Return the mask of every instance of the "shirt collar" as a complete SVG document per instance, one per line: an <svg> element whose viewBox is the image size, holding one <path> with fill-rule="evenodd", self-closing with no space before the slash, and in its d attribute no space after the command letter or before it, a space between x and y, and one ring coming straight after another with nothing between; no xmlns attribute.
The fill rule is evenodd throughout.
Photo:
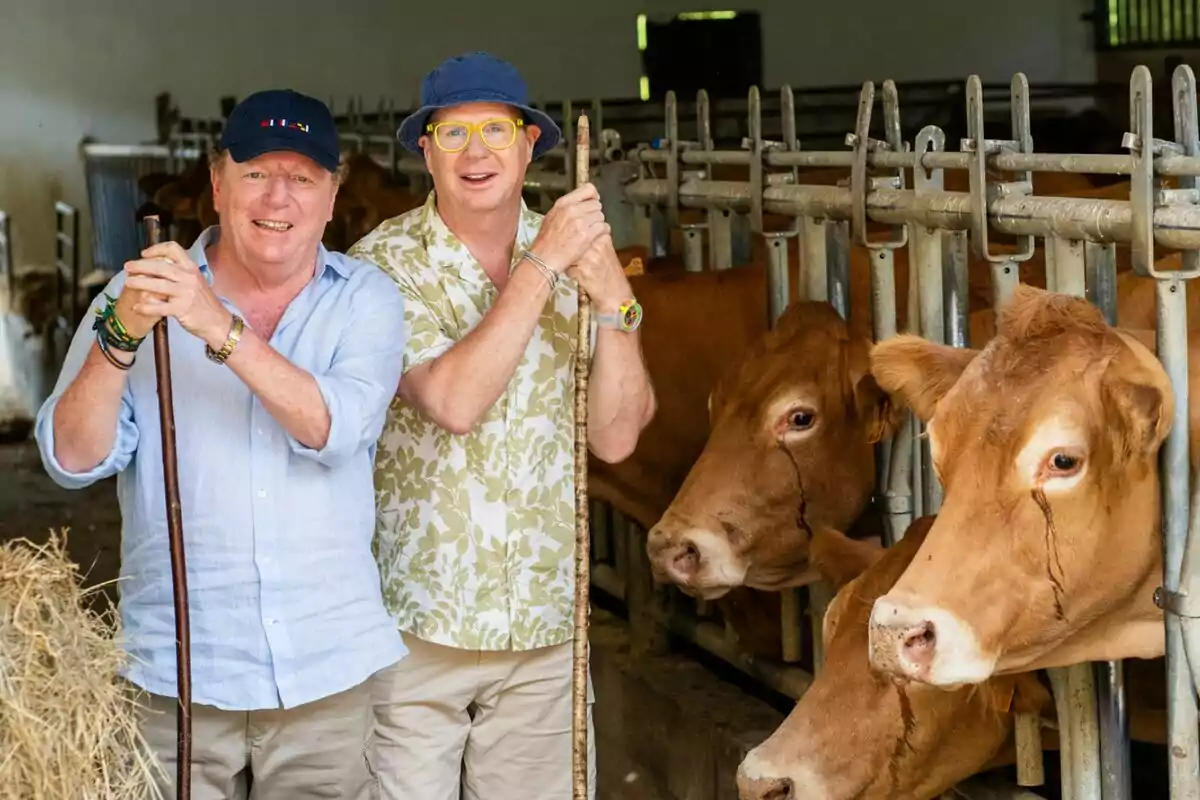
<svg viewBox="0 0 1200 800"><path fill-rule="evenodd" d="M437 210L436 203L436 189L428 194L421 213L420 236L423 247L427 249L438 241L458 242L457 238L444 222ZM522 251L529 247L536 237L538 215L529 209L523 197L522 199L512 263L513 266L522 258Z"/></svg>
<svg viewBox="0 0 1200 800"><path fill-rule="evenodd" d="M212 225L202 231L193 244L187 251L188 256L197 264L206 281L211 287L213 278L208 262L206 251L208 247L216 243L220 236L220 225ZM349 272L347 265L336 258L332 258L330 253L321 242L318 242L317 258L319 263L323 264L326 270L332 270L342 278L349 278Z"/></svg>

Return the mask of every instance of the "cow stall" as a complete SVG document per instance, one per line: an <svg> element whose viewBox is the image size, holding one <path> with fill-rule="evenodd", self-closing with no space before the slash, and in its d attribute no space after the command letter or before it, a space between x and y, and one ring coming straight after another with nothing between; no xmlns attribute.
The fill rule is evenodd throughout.
<svg viewBox="0 0 1200 800"><path fill-rule="evenodd" d="M791 298L824 300L848 318L848 265L855 247L870 253L871 328L876 342L906 332L959 348L985 346L968 335L968 297L975 270L986 269L996 310L1006 306L1036 250L1044 266L1044 288L1085 298L1100 308L1111 325L1117 323L1118 261L1155 287L1156 350L1169 375L1176 415L1161 455L1165 567L1155 601L1164 612L1170 797L1195 797L1200 790L1195 689L1200 668L1191 603L1200 551L1189 534L1192 504L1188 456L1187 283L1200 272L1200 213L1195 180L1200 174L1195 78L1188 66L1178 66L1172 76L1173 137L1154 132L1152 75L1144 66L1133 71L1129 84L1130 129L1108 152L1051 153L1038 151L1030 131L1030 88L1021 74L1011 82L1007 136L988 135L981 81L971 77L962 96L967 132L957 149L939 126L923 126L910 144L903 136L900 93L890 81L882 84L882 138L875 138L876 88L870 81L862 87L856 124L843 150L802 150L785 111L780 142L763 137L758 89L748 94L748 136L742 148L718 150L707 135L706 97L698 96L695 140L681 138L677 99L667 95L663 140L630 153L642 175L626 187L626 197L643 215L660 214L666 225L642 233L681 232L682 248L648 238L641 243L652 253L674 252L694 271L735 267L730 245L732 221L742 217L766 248L770 318L777 319ZM668 632L686 638L787 696L800 697L822 665L820 625L831 592L818 580L781 592L783 659L760 659L739 650L727 627L707 621L712 605L652 586L646 579L645 533L654 521L630 522L630 514L599 502L593 517L593 585L624 600L630 619L650 642ZM1118 661L1079 664L1048 670L1058 718L1054 731L1061 759L1061 786L1055 796L1078 798L1146 797L1132 782L1124 664ZM914 519L937 512L943 499L922 425L910 412L896 435L879 445L881 467L874 504L885 517L884 543L894 545ZM1005 797L1037 797L1025 789L1045 785L1039 739L1046 732L1037 718L1018 721L1018 784ZM1040 177L1092 175L1099 186L1127 177L1126 197L1040 194L1033 189ZM908 256L907 321L897 324L896 254ZM849 173L837 183L805 184L801 169L843 169ZM740 180L710 178L713 167L741 167L747 174ZM789 257L800 260L798 286L788 285ZM1163 267L1162 252L1182 255L1180 268ZM790 222L770 229L762 223L768 214ZM800 633L807 627L810 652L804 653ZM785 88L779 105L786 110L792 101ZM972 787L961 786L957 794L972 797Z"/></svg>

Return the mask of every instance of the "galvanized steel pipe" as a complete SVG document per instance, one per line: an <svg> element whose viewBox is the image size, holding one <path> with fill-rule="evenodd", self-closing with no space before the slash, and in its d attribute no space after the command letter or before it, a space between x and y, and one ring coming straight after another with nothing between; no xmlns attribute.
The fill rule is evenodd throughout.
<svg viewBox="0 0 1200 800"><path fill-rule="evenodd" d="M1164 567L1163 590L1170 595L1180 590L1183 555L1189 539L1190 497L1188 343L1186 287L1184 280L1157 280L1157 353L1169 378L1174 397L1174 410L1171 429L1160 453L1160 471L1163 491L1162 520ZM1173 800L1200 800L1200 731L1193 672L1200 664L1200 648L1191 659L1185 652L1183 618L1169 611L1165 616L1167 689L1169 698L1168 715L1169 769ZM1196 548L1193 544L1191 557L1196 558Z"/></svg>
<svg viewBox="0 0 1200 800"><path fill-rule="evenodd" d="M1132 207L1130 201L1063 197L1007 196L988 201L989 223L995 230L1013 235L1056 236L1100 242L1131 242ZM969 230L972 221L970 195L964 192L934 192L920 195L910 190L880 188L866 193L867 213L872 221L893 225L912 223L949 230ZM852 193L847 187L778 185L763 190L763 210L781 215L850 220ZM682 208L719 208L748 213L751 205L749 183L726 181L718 182L688 182L680 186L679 201ZM1200 249L1200 206L1174 205L1154 209L1155 241L1166 247L1181 249ZM630 203L659 206L666 199L666 181L644 178L626 187Z"/></svg>
<svg viewBox="0 0 1200 800"><path fill-rule="evenodd" d="M1108 708L1102 708L1095 685L1096 671L1090 663L1077 663L1063 669L1069 696L1059 707L1067 711L1068 718L1059 717L1059 729L1071 728L1072 743L1069 764L1066 759L1067 753L1063 752L1063 780L1071 779L1078 799L1091 798L1098 800L1128 800L1128 772L1121 773L1120 766L1129 760L1117 758L1104 765L1101 757L1102 751L1114 756L1128 750L1128 744L1122 731L1114 724L1102 730L1097 722L1101 717L1115 723L1113 706L1123 707L1123 687L1117 685L1118 694L1106 694ZM1054 291L1079 297L1087 297L1085 248L1083 241L1051 236L1046 240L1047 264L1047 282L1053 271Z"/></svg>

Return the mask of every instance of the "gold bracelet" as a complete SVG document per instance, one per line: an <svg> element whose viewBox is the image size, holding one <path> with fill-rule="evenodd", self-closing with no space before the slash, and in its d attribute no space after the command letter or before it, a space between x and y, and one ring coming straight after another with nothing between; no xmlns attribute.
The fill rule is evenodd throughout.
<svg viewBox="0 0 1200 800"><path fill-rule="evenodd" d="M224 364L240 340L244 327L244 322L240 316L234 315L232 321L230 332L225 342L219 351L215 351L209 346L205 344L205 354L212 361L218 364Z"/></svg>

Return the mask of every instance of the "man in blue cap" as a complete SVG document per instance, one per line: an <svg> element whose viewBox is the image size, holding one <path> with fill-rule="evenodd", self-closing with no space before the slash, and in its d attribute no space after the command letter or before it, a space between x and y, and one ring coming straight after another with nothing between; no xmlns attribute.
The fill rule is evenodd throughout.
<svg viewBox="0 0 1200 800"><path fill-rule="evenodd" d="M181 503L189 589L193 710L192 790L196 798L247 798L249 782L261 799L372 798L374 782L368 759L374 720L368 677L405 656L406 649L384 605L369 542L374 528L373 449L397 386L405 343L404 302L393 281L373 264L325 250L320 241L340 182L338 138L334 120L324 103L290 91L265 91L249 96L233 110L210 166L217 225L205 230L188 251L172 241L147 248L105 287L73 339L56 387L37 415L36 434L46 471L61 486L78 489L115 474L123 516L121 615L130 660L124 675L143 691L143 734L166 771L159 789L174 797L176 767L176 649L154 353L145 339L158 319L168 319Z"/></svg>
<svg viewBox="0 0 1200 800"><path fill-rule="evenodd" d="M591 452L609 463L628 457L654 412L654 399L640 349L640 309L614 250L597 191L590 183L563 196L544 217L526 208L521 196L528 165L559 143L561 132L549 117L529 105L525 83L512 65L481 52L448 59L424 79L421 108L401 124L397 135L406 149L423 155L435 187L423 206L385 222L350 249L392 273L404 296L411 338L405 348L399 401L393 406L377 451L377 551L388 609L398 616L410 656L376 678L379 774L387 800L488 800L570 797L571 780L574 493L574 367L579 285L589 293L598 323L591 342L588 438Z"/></svg>

